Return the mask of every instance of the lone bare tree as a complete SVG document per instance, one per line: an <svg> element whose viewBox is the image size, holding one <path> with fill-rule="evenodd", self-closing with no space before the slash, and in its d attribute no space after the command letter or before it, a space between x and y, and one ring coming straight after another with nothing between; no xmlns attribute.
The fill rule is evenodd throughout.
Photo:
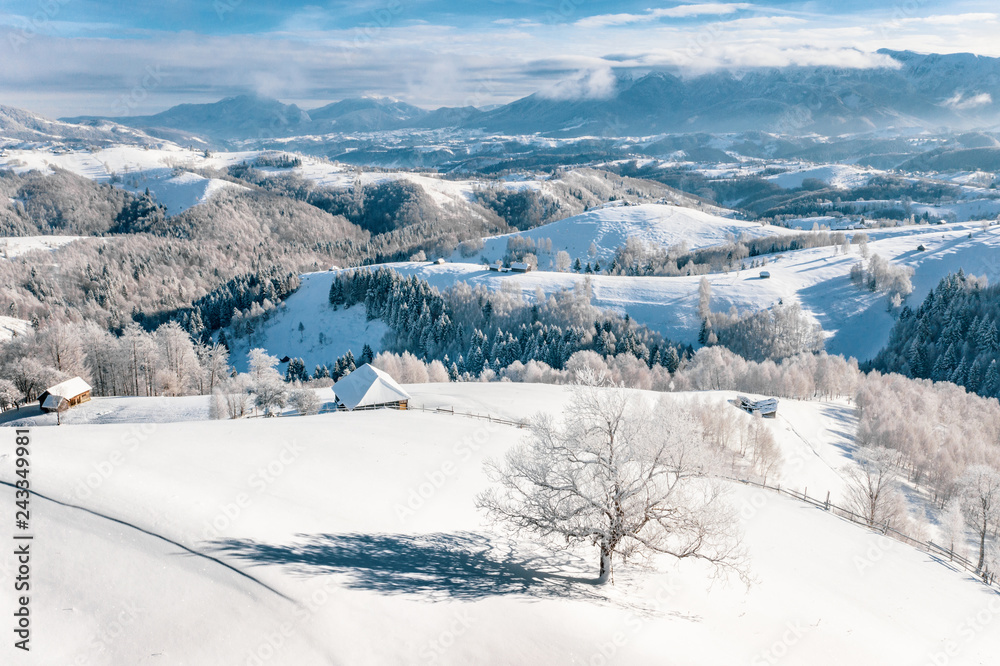
<svg viewBox="0 0 1000 666"><path fill-rule="evenodd" d="M900 452L883 447L864 447L859 449L857 465L847 469L846 497L849 508L862 516L870 527L890 525L899 517L900 507L898 485L898 476L902 458Z"/></svg>
<svg viewBox="0 0 1000 666"><path fill-rule="evenodd" d="M968 468L958 482L959 490L959 500L966 522L979 539L979 557L977 569L985 575L984 564L986 560L987 546L986 540L991 528L1000 522L1000 472L987 465L973 465Z"/></svg>
<svg viewBox="0 0 1000 666"><path fill-rule="evenodd" d="M630 556L664 553L680 558L699 558L714 564L721 573L734 572L746 581L745 557L735 513L728 504L720 484L707 476L710 454L693 414L664 398L653 410L620 388L600 388L592 384L578 387L559 424L550 416L535 417L530 437L508 453L504 462L488 461L487 474L499 485L478 496L476 503L494 519L518 532L529 531L564 547L589 542L600 550L600 584L610 579L615 555L626 561Z"/></svg>

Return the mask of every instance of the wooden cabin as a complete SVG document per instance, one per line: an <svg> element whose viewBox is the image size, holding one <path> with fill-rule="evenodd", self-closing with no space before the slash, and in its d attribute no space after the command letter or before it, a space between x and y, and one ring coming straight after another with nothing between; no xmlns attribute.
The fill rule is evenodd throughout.
<svg viewBox="0 0 1000 666"><path fill-rule="evenodd" d="M43 412L54 412L81 404L90 400L92 387L80 377L74 377L51 387L38 396L39 405Z"/></svg>

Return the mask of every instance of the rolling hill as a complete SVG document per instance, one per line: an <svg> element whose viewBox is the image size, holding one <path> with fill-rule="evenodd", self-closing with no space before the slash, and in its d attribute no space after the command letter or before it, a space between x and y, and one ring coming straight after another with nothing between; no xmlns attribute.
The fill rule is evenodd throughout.
<svg viewBox="0 0 1000 666"><path fill-rule="evenodd" d="M738 509L754 583L748 588L733 580L714 582L698 562L653 558L643 567L617 567L614 586L593 587L594 563L590 548L550 556L528 540L511 541L484 523L474 504L475 495L489 485L481 467L484 458L501 456L525 434L519 429L451 415L385 411L297 418L167 423L80 425L33 429L35 477L36 528L48 538L35 542L33 618L61 639L33 643L34 656L49 663L120 660L136 663L441 663L628 663L697 665L768 663L779 656L796 664L925 663L950 649L949 664L986 664L1000 647L995 631L967 631L969 618L996 616L996 593L921 552L793 500L733 484L728 500ZM818 402L791 405L788 422L773 422L789 458L783 482L821 495L822 483L837 484L832 468L848 463L833 431L842 427L839 417ZM538 409L558 410L568 395L563 387L499 384L409 386L418 402L487 406L521 418ZM13 503L11 459L0 459L0 496ZM822 481L795 462L800 455L829 470ZM3 554L0 578L9 583L12 555ZM784 429L804 424L807 440ZM10 641L0 649L11 660Z"/></svg>

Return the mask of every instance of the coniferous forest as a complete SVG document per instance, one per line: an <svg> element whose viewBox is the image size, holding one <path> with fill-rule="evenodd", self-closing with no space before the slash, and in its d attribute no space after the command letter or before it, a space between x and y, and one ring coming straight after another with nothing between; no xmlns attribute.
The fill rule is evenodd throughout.
<svg viewBox="0 0 1000 666"><path fill-rule="evenodd" d="M944 278L928 295L915 311L907 307L902 310L886 347L872 362L872 368L886 372L898 372L911 377L951 382L986 397L1000 397L1000 370L997 363L1000 358L1000 285L985 286L984 281L960 271Z"/></svg>

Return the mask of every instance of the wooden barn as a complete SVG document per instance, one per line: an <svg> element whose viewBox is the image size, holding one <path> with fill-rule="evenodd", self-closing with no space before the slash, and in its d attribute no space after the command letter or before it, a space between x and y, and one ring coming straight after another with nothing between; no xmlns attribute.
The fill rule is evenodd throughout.
<svg viewBox="0 0 1000 666"><path fill-rule="evenodd" d="M55 412L91 400L91 386L80 377L74 377L49 388L39 396L39 405L43 412Z"/></svg>
<svg viewBox="0 0 1000 666"><path fill-rule="evenodd" d="M776 398L770 398L759 400L754 400L748 397L742 395L738 395L735 402L736 406L751 414L759 414L765 418L776 418L778 402Z"/></svg>
<svg viewBox="0 0 1000 666"><path fill-rule="evenodd" d="M386 408L406 410L410 396L393 378L383 371L366 363L338 381L333 387L338 407L349 411Z"/></svg>

